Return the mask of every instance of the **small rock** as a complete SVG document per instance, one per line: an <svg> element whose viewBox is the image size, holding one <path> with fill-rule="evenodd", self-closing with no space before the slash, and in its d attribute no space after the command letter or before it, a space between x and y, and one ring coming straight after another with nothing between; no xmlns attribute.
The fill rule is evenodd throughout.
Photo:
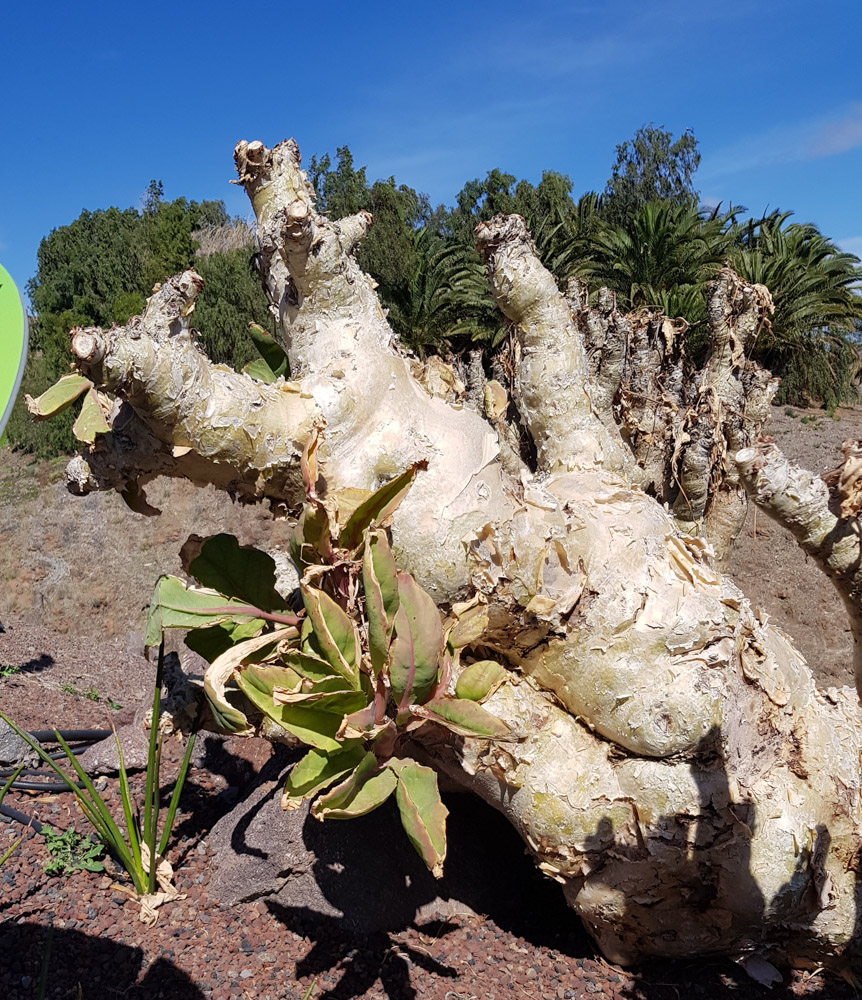
<svg viewBox="0 0 862 1000"><path fill-rule="evenodd" d="M243 969L239 974L241 979L247 979L252 977L253 973L250 969Z"/></svg>

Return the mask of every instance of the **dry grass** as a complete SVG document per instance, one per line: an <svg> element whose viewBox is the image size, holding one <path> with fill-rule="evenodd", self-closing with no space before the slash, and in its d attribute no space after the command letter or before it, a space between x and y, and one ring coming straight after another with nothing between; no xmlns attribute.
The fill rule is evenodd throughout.
<svg viewBox="0 0 862 1000"><path fill-rule="evenodd" d="M6 615L23 624L42 625L69 635L92 634L95 626L103 636L118 637L140 632L155 580L163 572L182 574L178 551L190 533L206 535L224 531L236 534L242 543L269 549L285 549L291 528L286 521L274 522L265 507L240 506L213 489L199 489L186 482L162 480L148 488L148 499L165 512L159 517L147 517L131 512L117 494L97 494L81 499L67 493L61 479L65 461L38 462L4 448L0 450L0 622Z"/></svg>
<svg viewBox="0 0 862 1000"><path fill-rule="evenodd" d="M255 241L255 224L240 218L236 218L230 222L220 225L208 225L195 230L192 234L192 238L200 244L196 255L202 257L217 253L225 253L236 249L252 246Z"/></svg>

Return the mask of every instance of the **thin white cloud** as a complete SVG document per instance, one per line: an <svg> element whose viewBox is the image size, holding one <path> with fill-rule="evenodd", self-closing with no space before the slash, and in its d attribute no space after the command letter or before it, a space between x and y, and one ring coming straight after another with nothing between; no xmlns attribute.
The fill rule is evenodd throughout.
<svg viewBox="0 0 862 1000"><path fill-rule="evenodd" d="M788 125L775 126L705 156L700 176L708 178L781 163L817 160L841 154L862 146L862 100L844 106L832 114L810 118Z"/></svg>
<svg viewBox="0 0 862 1000"><path fill-rule="evenodd" d="M808 158L820 158L839 154L850 150L862 145L862 102L857 102L850 107L849 112L837 121L824 124L817 132L813 138Z"/></svg>

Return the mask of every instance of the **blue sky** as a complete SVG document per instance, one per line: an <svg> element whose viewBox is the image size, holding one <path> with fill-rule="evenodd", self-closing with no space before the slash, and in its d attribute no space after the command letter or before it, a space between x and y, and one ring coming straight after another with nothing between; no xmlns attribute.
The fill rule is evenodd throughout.
<svg viewBox="0 0 862 1000"><path fill-rule="evenodd" d="M243 193L231 185L233 145L241 138L275 142L294 135L306 159L347 143L371 180L391 175L430 195L432 202L451 203L463 183L496 167L536 182L545 168L570 174L576 194L604 186L617 146L648 121L679 133L691 127L699 141L703 160L695 181L705 201L794 210L799 221L814 221L845 248L862 255L862 77L858 49L862 26L861 0L666 0L590 2L410 2L223 3L43 2L4 10L1 75L5 129L0 160L0 259L21 287L35 272L38 243L52 228L71 222L83 209L138 205L150 178L163 179L166 197L221 198L233 213L249 214Z"/></svg>

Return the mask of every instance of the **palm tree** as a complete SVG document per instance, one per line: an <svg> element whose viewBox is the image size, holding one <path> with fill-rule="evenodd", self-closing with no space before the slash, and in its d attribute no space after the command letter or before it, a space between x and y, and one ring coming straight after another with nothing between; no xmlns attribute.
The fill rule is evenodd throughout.
<svg viewBox="0 0 862 1000"><path fill-rule="evenodd" d="M389 311L389 321L404 343L422 352L427 348L439 348L444 340L459 337L496 342L501 319L497 313L480 260L472 248L459 243L449 243L425 226L413 233L412 263L406 279L395 287L380 286L381 296Z"/></svg>
<svg viewBox="0 0 862 1000"><path fill-rule="evenodd" d="M784 380L777 400L802 404L818 398L829 408L856 397L855 383L861 366L855 337L862 323L862 271L858 257L842 251L811 223L787 223L791 213L775 211L763 217L735 227L735 242L731 255L732 264L745 280L766 285L772 294L775 310L770 327L761 331L754 349L758 360Z"/></svg>
<svg viewBox="0 0 862 1000"><path fill-rule="evenodd" d="M691 205L656 200L642 205L620 227L601 221L587 237L580 259L573 264L572 273L587 280L594 289L603 286L615 292L621 308L628 310L644 308L659 309L669 316L682 316L694 327L704 319L704 292L707 283L727 259L733 240L731 229L737 210L704 212Z"/></svg>

